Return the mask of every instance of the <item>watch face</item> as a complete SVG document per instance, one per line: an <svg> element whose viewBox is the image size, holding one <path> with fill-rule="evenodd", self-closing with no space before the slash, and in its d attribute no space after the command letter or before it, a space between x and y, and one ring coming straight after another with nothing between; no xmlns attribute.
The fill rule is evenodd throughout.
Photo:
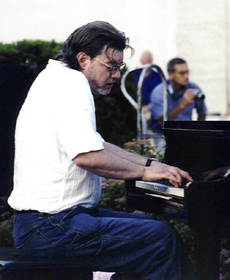
<svg viewBox="0 0 230 280"><path fill-rule="evenodd" d="M150 166L152 161L156 161L154 159L150 158L149 158L146 163L146 166Z"/></svg>

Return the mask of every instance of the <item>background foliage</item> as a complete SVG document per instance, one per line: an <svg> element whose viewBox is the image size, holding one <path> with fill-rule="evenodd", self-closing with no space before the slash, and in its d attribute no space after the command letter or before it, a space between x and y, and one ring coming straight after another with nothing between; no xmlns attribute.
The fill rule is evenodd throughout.
<svg viewBox="0 0 230 280"><path fill-rule="evenodd" d="M50 42L38 40L33 41L29 40L25 40L10 44L6 44L0 43L0 63L13 63L19 65L28 65L41 66L45 66L50 58L54 58L61 47L63 43L58 43L53 40Z"/></svg>

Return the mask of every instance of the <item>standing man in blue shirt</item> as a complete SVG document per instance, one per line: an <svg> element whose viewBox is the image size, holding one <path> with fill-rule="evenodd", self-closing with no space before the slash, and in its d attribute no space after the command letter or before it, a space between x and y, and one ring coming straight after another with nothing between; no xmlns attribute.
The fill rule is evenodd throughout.
<svg viewBox="0 0 230 280"><path fill-rule="evenodd" d="M171 121L173 120L178 121L182 120L184 121L188 121L192 120L192 113L193 109L196 109L198 117L197 118L198 121L204 121L206 117L206 113L207 109L204 100L204 95L201 90L196 84L189 81L189 69L187 63L184 59L179 58L175 58L170 60L167 67L169 78L167 82L168 86L168 120ZM153 132L153 137L156 147L156 151L162 154L164 151L165 142L162 136L163 136L162 128L163 126L163 84L159 84L152 92L151 97L151 122L150 126Z"/></svg>

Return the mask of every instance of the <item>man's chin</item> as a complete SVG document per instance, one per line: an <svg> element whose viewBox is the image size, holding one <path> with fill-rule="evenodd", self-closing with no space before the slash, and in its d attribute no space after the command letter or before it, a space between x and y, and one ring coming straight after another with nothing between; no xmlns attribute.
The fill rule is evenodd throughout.
<svg viewBox="0 0 230 280"><path fill-rule="evenodd" d="M111 88L107 89L98 89L94 92L93 93L95 94L102 95L106 96L107 95L111 92Z"/></svg>
<svg viewBox="0 0 230 280"><path fill-rule="evenodd" d="M189 81L190 80L185 80L187 81L184 81L183 85L186 86L188 85Z"/></svg>

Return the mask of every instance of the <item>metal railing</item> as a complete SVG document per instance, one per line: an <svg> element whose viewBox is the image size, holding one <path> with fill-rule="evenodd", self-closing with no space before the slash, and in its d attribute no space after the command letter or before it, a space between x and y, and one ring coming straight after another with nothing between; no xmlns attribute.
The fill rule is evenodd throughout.
<svg viewBox="0 0 230 280"><path fill-rule="evenodd" d="M168 106L167 101L167 82L164 74L160 67L158 65L150 64L149 64L145 66L140 68L136 68L131 70L126 71L122 77L121 82L121 90L123 94L131 104L137 111L137 140L141 140L146 137L145 136L147 133L147 122L143 113L141 109L141 95L143 82L145 78L146 72L150 69L155 68L159 74L162 80L163 86L164 101L163 120L167 122L167 110ZM126 89L126 79L127 77L130 73L141 70L142 70L141 75L140 75L137 87L137 102L130 96Z"/></svg>

